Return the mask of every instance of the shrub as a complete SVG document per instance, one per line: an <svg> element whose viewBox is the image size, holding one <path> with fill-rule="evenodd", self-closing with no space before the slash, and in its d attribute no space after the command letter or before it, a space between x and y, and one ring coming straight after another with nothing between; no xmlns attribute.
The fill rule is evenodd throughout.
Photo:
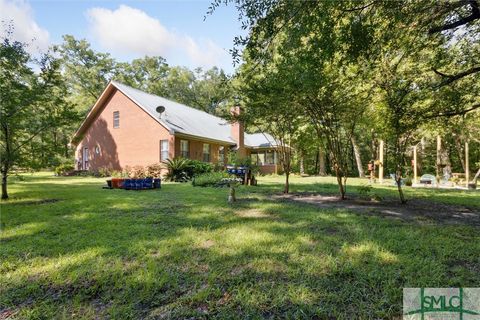
<svg viewBox="0 0 480 320"><path fill-rule="evenodd" d="M194 186L207 187L217 186L221 185L223 180L231 177L228 173L224 172L207 172L209 173L205 173L195 176L192 182L193 187Z"/></svg>
<svg viewBox="0 0 480 320"><path fill-rule="evenodd" d="M228 155L227 160L229 165L232 165L237 167L242 166L252 167L252 161L250 157L239 157L237 153L238 152L229 152Z"/></svg>
<svg viewBox="0 0 480 320"><path fill-rule="evenodd" d="M128 173L127 175L124 171L116 170L112 170L111 175L111 177L116 178L124 178L128 177Z"/></svg>
<svg viewBox="0 0 480 320"><path fill-rule="evenodd" d="M54 171L57 176L65 175L73 171L74 171L74 165L72 164L61 164L56 167L55 167Z"/></svg>
<svg viewBox="0 0 480 320"><path fill-rule="evenodd" d="M188 160L187 171L187 175L191 178L198 175L211 172L213 171L214 167L212 164L196 160Z"/></svg>
<svg viewBox="0 0 480 320"><path fill-rule="evenodd" d="M131 170L130 169L128 176L133 179L137 179L146 178L147 174L146 168L142 166L139 165L132 167Z"/></svg>
<svg viewBox="0 0 480 320"><path fill-rule="evenodd" d="M73 160L71 157L56 156L49 160L49 165L54 168L59 166L62 165L68 165L72 164Z"/></svg>
<svg viewBox="0 0 480 320"><path fill-rule="evenodd" d="M146 173L148 177L159 178L161 178L161 172L164 167L162 164L158 163L154 164L152 164L146 167Z"/></svg>
<svg viewBox="0 0 480 320"><path fill-rule="evenodd" d="M111 169L107 167L100 167L96 173L96 176L101 177L110 177L112 174L112 169Z"/></svg>
<svg viewBox="0 0 480 320"><path fill-rule="evenodd" d="M407 177L406 179L405 177L405 185L408 186L412 186L412 184L413 182L411 177Z"/></svg>
<svg viewBox="0 0 480 320"><path fill-rule="evenodd" d="M358 187L358 194L359 194L361 198L370 199L371 195L372 187L371 185L363 185Z"/></svg>
<svg viewBox="0 0 480 320"><path fill-rule="evenodd" d="M166 165L168 172L166 176L166 179L170 181L183 182L187 181L192 177L187 174L188 171L189 161L188 159L180 158L175 158L173 159L168 159L164 161L165 166Z"/></svg>
<svg viewBox="0 0 480 320"><path fill-rule="evenodd" d="M211 164L196 160L192 160L181 158L176 158L172 159L168 159L163 162L166 167L168 171L166 178L167 180L179 182L184 182L189 180L196 176L206 173L214 172L213 171L214 166Z"/></svg>

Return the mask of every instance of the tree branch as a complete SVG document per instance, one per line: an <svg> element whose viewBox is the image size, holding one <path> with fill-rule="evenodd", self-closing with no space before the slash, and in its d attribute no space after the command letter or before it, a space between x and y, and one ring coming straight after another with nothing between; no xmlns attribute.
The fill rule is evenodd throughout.
<svg viewBox="0 0 480 320"><path fill-rule="evenodd" d="M438 87L444 86L449 84L464 77L475 73L480 72L480 66L476 66L455 75L451 75L445 74L435 69L431 70L438 75L439 75L444 78L446 78L445 80L441 81Z"/></svg>
<svg viewBox="0 0 480 320"><path fill-rule="evenodd" d="M467 109L458 111L451 111L443 113L436 114L423 117L425 119L431 119L443 117L450 117L460 115L464 115L470 112L480 108L480 103L478 104L476 104Z"/></svg>
<svg viewBox="0 0 480 320"><path fill-rule="evenodd" d="M454 22L445 24L437 27L430 28L429 33L430 34L432 34L448 30L453 29L466 24L475 20L480 19L480 12L479 5L476 0L472 0L468 1L468 5L469 4L471 9L471 13L469 16L461 18L458 20Z"/></svg>
<svg viewBox="0 0 480 320"><path fill-rule="evenodd" d="M363 6L359 7L357 7L349 9L342 9L342 11L347 12L361 11L373 5L376 1L373 1Z"/></svg>

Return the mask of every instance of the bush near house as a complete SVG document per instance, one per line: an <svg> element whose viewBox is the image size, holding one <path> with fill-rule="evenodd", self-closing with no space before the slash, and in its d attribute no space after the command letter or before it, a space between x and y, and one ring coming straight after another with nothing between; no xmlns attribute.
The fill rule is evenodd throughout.
<svg viewBox="0 0 480 320"><path fill-rule="evenodd" d="M67 174L70 172L74 171L74 166L71 164L61 164L57 166L56 166L54 170L56 176L62 176Z"/></svg>
<svg viewBox="0 0 480 320"><path fill-rule="evenodd" d="M211 172L205 173L198 175L193 178L192 183L193 186L208 187L222 186L221 183L224 179L228 178L232 178L232 176L225 172L219 172Z"/></svg>
<svg viewBox="0 0 480 320"><path fill-rule="evenodd" d="M168 172L165 178L169 181L184 182L190 180L194 177L203 174L207 173L212 172L214 168L212 164L200 161L187 159L183 158L176 158L172 159L168 159L163 163L166 165Z"/></svg>

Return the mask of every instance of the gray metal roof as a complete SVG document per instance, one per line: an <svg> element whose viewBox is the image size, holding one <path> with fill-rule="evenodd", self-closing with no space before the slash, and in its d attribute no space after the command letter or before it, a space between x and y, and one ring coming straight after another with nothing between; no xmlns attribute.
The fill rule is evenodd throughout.
<svg viewBox="0 0 480 320"><path fill-rule="evenodd" d="M234 140L231 136L231 125L228 121L205 112L167 99L156 95L150 94L115 81L110 81L113 85L173 133L179 133L208 139L221 141L230 144L235 144ZM245 133L244 137L246 146L251 147L271 147L276 145L275 141L269 134L263 133L250 134ZM159 106L163 106L165 109L160 118L156 109Z"/></svg>
<svg viewBox="0 0 480 320"><path fill-rule="evenodd" d="M274 138L269 134L267 133L259 133L249 134L245 133L244 139L245 141L245 145L248 146L255 148L262 148L277 147L278 145Z"/></svg>

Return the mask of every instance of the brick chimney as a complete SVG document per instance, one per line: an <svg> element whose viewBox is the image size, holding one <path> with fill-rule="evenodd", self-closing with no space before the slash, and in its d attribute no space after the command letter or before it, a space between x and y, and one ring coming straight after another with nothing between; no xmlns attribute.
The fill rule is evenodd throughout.
<svg viewBox="0 0 480 320"><path fill-rule="evenodd" d="M240 106L235 106L231 108L230 112L232 116L237 119L231 124L231 135L232 139L236 142L237 146L237 155L240 157L244 157L246 156L246 152L244 142L244 125L242 121L239 121L238 116L240 116L242 110Z"/></svg>

